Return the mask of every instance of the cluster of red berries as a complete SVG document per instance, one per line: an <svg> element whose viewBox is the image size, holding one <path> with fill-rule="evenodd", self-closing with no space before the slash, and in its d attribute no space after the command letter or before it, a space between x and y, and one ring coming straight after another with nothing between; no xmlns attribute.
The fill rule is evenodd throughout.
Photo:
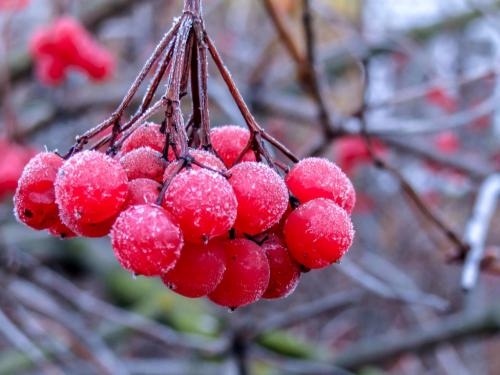
<svg viewBox="0 0 500 375"><path fill-rule="evenodd" d="M113 73L115 64L112 55L95 41L91 35L76 19L67 16L57 19L52 25L37 30L33 35L30 42L30 52L36 64L36 75L41 82L47 85L58 85L64 80L69 69L75 69L84 73L93 80L100 81L105 80Z"/></svg>
<svg viewBox="0 0 500 375"><path fill-rule="evenodd" d="M28 5L30 1L31 0L0 0L0 10L17 11L22 9Z"/></svg>
<svg viewBox="0 0 500 375"><path fill-rule="evenodd" d="M13 142L5 138L0 138L0 155L2 156L0 159L0 200L8 196L12 196L16 190L17 184L25 166L28 162L37 152L34 148L16 143Z"/></svg>
<svg viewBox="0 0 500 375"><path fill-rule="evenodd" d="M213 152L191 148L186 156L177 156L172 148L164 158L165 137L158 124L148 123L138 128L121 143L120 151L114 157L95 151L81 151L64 160L53 152L40 153L29 162L20 180L14 200L16 215L20 221L35 229L48 229L50 233L64 237L78 235L94 237L110 235L115 255L122 266L137 275L158 276L175 292L188 297L207 297L217 304L233 308L254 302L261 298L278 298L290 294L298 284L301 271L325 267L339 260L350 247L354 233L350 217L355 201L355 192L349 179L336 165L325 159L309 158L298 161L284 177L267 165L258 161L252 149L241 155L250 137L249 131L234 125L211 129L210 136Z"/></svg>

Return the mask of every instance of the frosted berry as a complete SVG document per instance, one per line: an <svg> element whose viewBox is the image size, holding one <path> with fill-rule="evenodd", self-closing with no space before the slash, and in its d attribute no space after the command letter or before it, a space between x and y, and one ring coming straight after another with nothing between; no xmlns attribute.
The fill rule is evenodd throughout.
<svg viewBox="0 0 500 375"><path fill-rule="evenodd" d="M255 243L247 239L224 240L224 248L226 256L226 270L221 282L213 292L208 295L209 299L217 304L231 308L235 308L252 303L260 299L267 288L270 276L269 264L266 256L263 250Z"/></svg>
<svg viewBox="0 0 500 375"><path fill-rule="evenodd" d="M353 227L350 219L346 211L338 206L335 202L324 198L318 198L301 205L289 215L284 227L284 234L287 246L292 256L296 261L305 266L312 269L325 267L334 262L339 261L351 245L354 235Z"/></svg>
<svg viewBox="0 0 500 375"><path fill-rule="evenodd" d="M153 123L146 123L135 130L123 143L121 148L121 152L126 153L134 149L142 147L149 147L159 152L163 152L166 136L160 132L160 125Z"/></svg>
<svg viewBox="0 0 500 375"><path fill-rule="evenodd" d="M221 242L216 240L210 242L206 245L186 243L182 249L180 257L173 269L162 276L163 282L175 292L181 295L192 298L201 297L211 293L221 281L225 270L225 254Z"/></svg>
<svg viewBox="0 0 500 375"><path fill-rule="evenodd" d="M239 156L246 146L250 137L250 133L247 129L234 125L227 125L225 126L217 127L211 130L210 135L210 139L214 150L228 168L232 167L237 160ZM240 161L256 161L255 153L252 150L248 150Z"/></svg>
<svg viewBox="0 0 500 375"><path fill-rule="evenodd" d="M182 233L169 214L161 207L154 205L137 205L128 208L120 214L113 226L110 234L113 250L120 264L126 269L138 275L151 276L159 276L173 268L179 257L183 242Z"/></svg>
<svg viewBox="0 0 500 375"><path fill-rule="evenodd" d="M166 191L163 206L172 214L179 224L183 232L186 241L198 243L205 242L214 237L221 235L230 230L236 218L237 204L233 190L225 178L218 174L204 169L191 169L175 176Z"/></svg>
<svg viewBox="0 0 500 375"><path fill-rule="evenodd" d="M149 147L140 147L125 154L119 159L126 173L129 180L140 178L146 178L154 180L162 183L166 162L163 158L161 153L152 149Z"/></svg>
<svg viewBox="0 0 500 375"><path fill-rule="evenodd" d="M254 162L243 162L231 168L229 181L234 191L238 204L238 212L234 227L235 229L250 235L255 235L268 229L277 224L286 210L289 199L287 188L281 177L273 170L265 164Z"/></svg>
<svg viewBox="0 0 500 375"><path fill-rule="evenodd" d="M26 225L37 230L49 228L58 222L58 208L55 202L54 183L59 169L63 163L63 159L59 156L50 152L42 152L31 159L26 166L19 180L17 189L14 198L14 208L17 218Z"/></svg>
<svg viewBox="0 0 500 375"><path fill-rule="evenodd" d="M213 154L209 152L204 150L195 149L189 151L190 156L198 163L210 169L215 171L224 172L227 170L225 166L219 158ZM167 166L165 170L163 179L165 181L172 176L172 173L177 169L177 163L172 163ZM182 172L191 169L198 169L203 168L198 165L192 162L189 167L180 171Z"/></svg>
<svg viewBox="0 0 500 375"><path fill-rule="evenodd" d="M117 215L126 201L128 193L127 178L126 174L119 162L104 154L94 151L83 151L72 156L60 167L55 183L55 194L61 217L65 225L72 221L76 221L87 224L102 222Z"/></svg>
<svg viewBox="0 0 500 375"><path fill-rule="evenodd" d="M153 203L157 201L159 194L161 190L161 186L158 182L148 179L143 178L139 178L128 182L128 197L127 201L125 205L127 207L134 205Z"/></svg>
<svg viewBox="0 0 500 375"><path fill-rule="evenodd" d="M318 198L326 198L331 199L350 214L355 204L355 191L349 179L336 164L322 158L311 157L303 159L296 164L285 177L285 181L292 195L302 203Z"/></svg>
<svg viewBox="0 0 500 375"><path fill-rule="evenodd" d="M290 295L298 285L301 271L299 264L292 259L287 249L281 240L275 235L270 235L261 246L266 255L269 262L270 270L270 279L269 284L262 298L281 298Z"/></svg>

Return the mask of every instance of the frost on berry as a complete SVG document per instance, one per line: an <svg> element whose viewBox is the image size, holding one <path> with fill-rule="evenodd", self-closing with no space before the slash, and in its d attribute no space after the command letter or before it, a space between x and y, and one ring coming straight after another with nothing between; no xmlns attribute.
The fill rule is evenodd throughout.
<svg viewBox="0 0 500 375"><path fill-rule="evenodd" d="M247 239L224 240L224 249L226 256L226 270L221 282L213 292L208 295L209 299L217 304L228 307L233 308L249 304L256 301L261 298L269 283L270 273L268 260L263 250L255 243Z"/></svg>
<svg viewBox="0 0 500 375"><path fill-rule="evenodd" d="M303 159L296 164L285 177L285 181L292 195L302 203L318 198L327 198L333 200L350 214L355 204L355 191L349 179L338 166L326 159L313 157Z"/></svg>
<svg viewBox="0 0 500 375"><path fill-rule="evenodd" d="M255 235L268 229L277 224L286 210L289 199L287 188L282 178L273 170L264 164L255 162L243 162L231 168L230 172L231 176L229 181L234 191L238 204L238 212L234 227L235 229L250 235Z"/></svg>
<svg viewBox="0 0 500 375"><path fill-rule="evenodd" d="M192 298L201 297L211 293L221 281L226 267L225 254L221 241L214 240L208 243L207 245L186 243L182 249L180 257L173 269L164 274L162 277L163 282L171 289L175 292L181 295Z"/></svg>
<svg viewBox="0 0 500 375"><path fill-rule="evenodd" d="M198 243L205 242L212 238L223 234L231 228L236 218L237 202L232 188L225 178L218 174L204 169L190 169L175 176L167 189L162 205L172 214L179 224L183 232L186 241Z"/></svg>
<svg viewBox="0 0 500 375"><path fill-rule="evenodd" d="M161 190L161 186L158 182L148 179L143 178L139 178L128 182L128 198L124 208L134 205L153 203L157 201L159 194Z"/></svg>
<svg viewBox="0 0 500 375"><path fill-rule="evenodd" d="M58 222L58 208L55 202L54 183L58 170L63 163L63 159L59 156L50 152L42 152L31 159L26 166L19 180L17 189L14 198L14 211L18 220L30 227L38 230L48 228Z"/></svg>
<svg viewBox="0 0 500 375"><path fill-rule="evenodd" d="M151 205L138 205L130 207L120 214L114 224L110 234L112 246L116 257L121 265L135 274L147 276L159 276L173 268L179 257L183 243L182 233L169 214L162 207Z"/></svg>
<svg viewBox="0 0 500 375"><path fill-rule="evenodd" d="M129 180L140 178L146 178L154 180L158 182L162 182L164 172L166 164L166 162L163 158L161 153L152 149L149 147L141 147L124 154L119 160L125 171Z"/></svg>
<svg viewBox="0 0 500 375"><path fill-rule="evenodd" d="M353 227L349 216L345 210L339 207L336 203L331 200L323 198L318 198L301 205L291 213L285 223L284 230L284 234L287 246L293 258L301 264L309 268L323 268L341 259L351 245L354 235Z"/></svg>
<svg viewBox="0 0 500 375"><path fill-rule="evenodd" d="M270 279L269 284L262 298L281 298L290 295L298 285L300 276L300 265L292 259L287 249L281 240L275 235L270 235L263 243L261 246L266 255L269 262L270 270Z"/></svg>
<svg viewBox="0 0 500 375"><path fill-rule="evenodd" d="M189 154L193 159L196 163L191 163L188 168L181 170L181 173L190 169L196 170L197 169L203 168L220 172L224 172L227 170L224 164L218 157L211 153L207 151L198 149L190 149ZM177 167L177 163L171 163L166 167L163 178L165 181L172 177L172 174L176 171ZM202 167L196 164L199 163Z"/></svg>
<svg viewBox="0 0 500 375"><path fill-rule="evenodd" d="M121 149L121 153L126 153L134 149L142 147L149 147L159 152L163 152L166 136L160 132L160 125L151 122L143 125L136 129L123 143Z"/></svg>
<svg viewBox="0 0 500 375"><path fill-rule="evenodd" d="M247 144L250 137L250 133L247 129L234 125L227 125L225 126L217 127L211 130L210 134L210 138L213 148L228 168L232 167ZM240 161L256 161L255 153L252 150L248 150Z"/></svg>
<svg viewBox="0 0 500 375"><path fill-rule="evenodd" d="M102 222L117 215L126 201L128 193L127 178L126 174L119 162L104 154L94 151L84 151L74 155L65 162L59 170L55 183L55 194L62 221L66 224L72 221L88 224Z"/></svg>

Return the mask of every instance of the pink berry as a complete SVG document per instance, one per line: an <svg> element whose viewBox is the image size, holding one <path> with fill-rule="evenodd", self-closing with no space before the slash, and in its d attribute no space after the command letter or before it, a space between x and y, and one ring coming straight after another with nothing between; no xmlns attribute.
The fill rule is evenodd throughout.
<svg viewBox="0 0 500 375"><path fill-rule="evenodd" d="M186 241L197 243L207 242L211 238L221 235L230 230L236 217L237 203L233 190L225 178L218 174L204 169L191 169L175 176L168 187L164 198L163 205L173 216L179 224L183 232Z"/></svg>
<svg viewBox="0 0 500 375"><path fill-rule="evenodd" d="M225 166L220 159L213 154L205 150L193 149L194 150L189 150L190 156L198 163L213 170L221 172L225 172L227 170ZM177 169L177 163L171 163L166 167L165 172L163 177L164 181L171 177L173 172ZM192 163L189 167L182 170L185 171L189 169L198 169L203 168L194 163Z"/></svg>
<svg viewBox="0 0 500 375"><path fill-rule="evenodd" d="M83 151L72 156L60 167L55 183L55 194L61 217L65 224L71 221L81 222L87 224L103 222L117 215L126 201L128 193L127 178L126 174L119 162L104 154L94 151Z"/></svg>
<svg viewBox="0 0 500 375"><path fill-rule="evenodd" d="M80 236L92 238L96 238L103 237L108 235L118 215L116 215L101 222L93 223L85 223L75 219L71 217L61 217L61 223L67 227L70 231Z"/></svg>
<svg viewBox="0 0 500 375"><path fill-rule="evenodd" d="M261 246L265 253L269 262L270 270L270 279L269 284L262 298L281 298L290 295L298 285L300 276L300 266L291 257L286 247L276 235L270 235Z"/></svg>
<svg viewBox="0 0 500 375"><path fill-rule="evenodd" d="M302 204L317 198L326 198L331 199L350 214L355 204L355 191L349 179L336 164L322 158L311 157L303 159L296 164L285 177L285 181L292 195L298 199Z"/></svg>
<svg viewBox="0 0 500 375"><path fill-rule="evenodd" d="M159 276L173 268L179 257L183 243L182 233L169 214L159 206L153 205L138 205L130 207L121 213L114 224L110 234L113 250L120 264L126 269L138 275L151 276Z"/></svg>
<svg viewBox="0 0 500 375"><path fill-rule="evenodd" d="M121 149L121 153L126 153L134 149L142 147L149 147L159 152L163 152L166 136L160 132L160 125L153 123L146 123L135 130L123 143Z"/></svg>
<svg viewBox="0 0 500 375"><path fill-rule="evenodd" d="M139 178L128 182L128 199L125 205L127 207L134 205L154 203L157 201L159 194L161 190L161 186L158 182L148 179L143 178Z"/></svg>
<svg viewBox="0 0 500 375"><path fill-rule="evenodd" d="M331 200L323 198L319 198L310 201L300 206L289 215L284 227L284 234L287 246L292 256L296 261L305 266L312 269L325 267L334 262L339 261L351 245L354 235L354 231L351 221L347 212Z"/></svg>
<svg viewBox="0 0 500 375"><path fill-rule="evenodd" d="M141 147L124 154L119 160L125 171L129 180L140 178L145 178L154 180L158 182L162 182L164 170L165 170L166 162L163 158L161 153L152 149L149 147Z"/></svg>
<svg viewBox="0 0 500 375"><path fill-rule="evenodd" d="M255 235L268 229L279 222L287 207L289 199L287 188L282 178L273 170L265 164L254 162L243 162L231 168L229 181L234 191L238 204L238 212L234 228L247 234Z"/></svg>
<svg viewBox="0 0 500 375"><path fill-rule="evenodd" d="M163 282L175 292L186 297L195 298L204 296L212 292L221 281L225 270L225 254L221 241L210 241L207 245L193 244L186 243L182 249L180 257L173 269L172 269L162 276Z"/></svg>
<svg viewBox="0 0 500 375"><path fill-rule="evenodd" d="M15 213L18 219L29 227L39 230L48 228L58 222L58 208L55 202L54 183L59 169L63 163L63 159L59 156L50 152L42 152L32 158L26 166L19 180L17 189L14 197Z"/></svg>
<svg viewBox="0 0 500 375"><path fill-rule="evenodd" d="M232 167L247 144L250 137L250 133L247 129L234 125L227 125L225 126L217 127L211 130L210 137L213 149L215 150L217 154L228 168ZM252 150L248 150L240 161L256 161L255 153Z"/></svg>
<svg viewBox="0 0 500 375"><path fill-rule="evenodd" d="M252 303L260 299L267 288L270 276L269 264L266 256L263 250L255 243L247 239L224 240L224 248L226 256L226 270L220 283L213 292L208 295L209 299L215 303L224 306L234 308Z"/></svg>
<svg viewBox="0 0 500 375"><path fill-rule="evenodd" d="M50 234L55 237L60 237L58 238L64 239L71 238L77 236L77 234L75 233L62 222L58 216L57 218L57 222L50 227L48 229L49 234Z"/></svg>

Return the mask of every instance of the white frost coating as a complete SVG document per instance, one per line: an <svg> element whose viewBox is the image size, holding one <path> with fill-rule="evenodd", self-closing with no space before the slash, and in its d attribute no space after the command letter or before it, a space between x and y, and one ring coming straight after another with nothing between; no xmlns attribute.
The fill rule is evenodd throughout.
<svg viewBox="0 0 500 375"><path fill-rule="evenodd" d="M477 197L473 213L466 226L464 236L465 242L469 244L470 250L467 254L462 274L461 282L463 290L468 291L474 287L477 281L480 265L485 248L486 239L491 220L497 204L498 196L500 193L500 174L495 174L488 177L482 184Z"/></svg>
<svg viewBox="0 0 500 375"><path fill-rule="evenodd" d="M211 238L223 234L231 228L236 218L237 208L237 202L232 188L225 178L218 174L204 169L192 169L178 174L172 181L165 193L164 206L178 221L186 237L198 242L203 238Z"/></svg>
<svg viewBox="0 0 500 375"><path fill-rule="evenodd" d="M163 174L166 166L166 162L162 157L161 153L149 147L140 147L124 154L119 160L125 171L129 180L141 178L146 178L161 182L163 178Z"/></svg>
<svg viewBox="0 0 500 375"><path fill-rule="evenodd" d="M289 196L287 188L282 178L273 170L265 164L256 162L241 162L230 170L231 174L229 181L235 193L238 203L238 215L234 227L248 234L255 235L268 229L277 224L287 209Z"/></svg>
<svg viewBox="0 0 500 375"><path fill-rule="evenodd" d="M342 170L337 165L325 158L311 157L300 160L284 178L288 187L293 195L295 196L304 204L304 200L302 194L312 196L313 194L315 199L320 197L332 199L350 214L355 204L355 192L351 182Z"/></svg>
<svg viewBox="0 0 500 375"><path fill-rule="evenodd" d="M118 260L123 267L135 273L149 276L160 275L173 268L180 255L180 251L183 245L183 240L181 230L171 221L167 212L157 205L138 205L133 206L122 212L114 224L110 234L113 249Z"/></svg>
<svg viewBox="0 0 500 375"><path fill-rule="evenodd" d="M236 125L226 125L214 128L210 131L210 137L212 146L227 167L231 167L247 144L250 137L250 132L246 129ZM256 160L254 152L250 150L242 158L243 161L254 161Z"/></svg>
<svg viewBox="0 0 500 375"><path fill-rule="evenodd" d="M66 160L59 170L54 184L56 201L61 213L61 217L68 216L78 221L83 217L85 222L90 223L100 222L116 215L125 202L128 196L127 177L119 162L104 154L94 151L83 151ZM106 207L105 211L101 207Z"/></svg>
<svg viewBox="0 0 500 375"><path fill-rule="evenodd" d="M161 134L160 129L160 125L150 122L143 124L135 130L123 143L121 149L122 152L125 153L137 148L144 147L149 147L159 152L162 152L164 146L165 140L165 135Z"/></svg>

